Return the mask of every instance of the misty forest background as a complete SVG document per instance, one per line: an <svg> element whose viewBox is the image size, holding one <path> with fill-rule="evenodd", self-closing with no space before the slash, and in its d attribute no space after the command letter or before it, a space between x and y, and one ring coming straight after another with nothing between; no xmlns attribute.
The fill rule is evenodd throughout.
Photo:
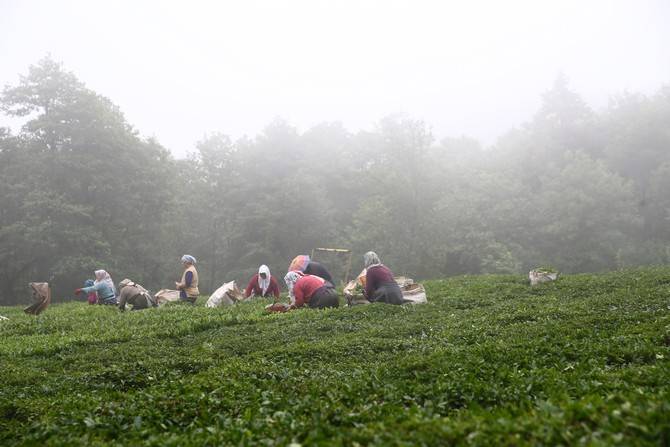
<svg viewBox="0 0 670 447"><path fill-rule="evenodd" d="M435 141L427 123L401 116L383 118L373 131L348 132L340 123L323 123L301 133L278 118L255 137L234 141L222 133L211 133L197 144L197 151L185 159L176 159L153 138L143 138L110 100L97 94L48 56L29 69L16 85L5 87L0 97L0 109L5 115L24 119L19 133L0 127L0 304L28 302L27 281L51 281L55 300L73 298L71 291L100 267L109 271L117 282L127 276L154 290L171 287L181 274L180 256L186 252L197 257L203 294L234 278L242 285L265 262L278 277L284 274L290 259L315 247L342 247L354 250L353 273L360 271L362 252L375 249L394 272L422 279L478 273L522 273L535 266L552 266L564 272L592 272L645 264L670 264L670 86L650 96L627 92L612 98L607 109L592 110L561 75L542 97L542 105L529 122L499 138L493 148L483 148L477 140L464 137ZM341 281L344 259L325 255L322 259Z"/></svg>

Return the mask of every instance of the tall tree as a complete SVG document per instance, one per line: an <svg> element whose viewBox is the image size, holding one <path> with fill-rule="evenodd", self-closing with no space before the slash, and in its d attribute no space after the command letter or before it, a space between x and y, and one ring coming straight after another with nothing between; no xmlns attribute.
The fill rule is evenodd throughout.
<svg viewBox="0 0 670 447"><path fill-rule="evenodd" d="M161 214L171 194L163 182L170 165L168 153L155 142L144 142L126 121L119 109L107 99L88 89L58 63L48 57L29 69L28 75L22 76L17 86L5 88L0 99L1 108L9 115L28 118L17 139L4 139L12 147L7 156L14 156L20 163L13 164L11 172L3 172L3 179L19 192L22 205L13 216L13 225L23 225L26 229L17 242L18 250L10 263L3 263L3 274L11 278L3 295L7 298L21 289L20 285L28 279L52 280L60 296L91 274L95 267L107 268L118 277L132 274L136 280L148 280L147 272L153 271L146 260L153 258L150 252L138 257L138 251L160 246L157 239Z"/></svg>

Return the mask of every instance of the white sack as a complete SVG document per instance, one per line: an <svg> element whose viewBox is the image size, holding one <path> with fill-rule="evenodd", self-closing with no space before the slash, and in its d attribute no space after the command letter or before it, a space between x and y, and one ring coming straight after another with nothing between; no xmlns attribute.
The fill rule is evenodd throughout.
<svg viewBox="0 0 670 447"><path fill-rule="evenodd" d="M206 307L213 308L223 306L227 306L235 304L235 303L244 299L244 295L236 285L235 281L231 281L224 284L211 294L206 304Z"/></svg>

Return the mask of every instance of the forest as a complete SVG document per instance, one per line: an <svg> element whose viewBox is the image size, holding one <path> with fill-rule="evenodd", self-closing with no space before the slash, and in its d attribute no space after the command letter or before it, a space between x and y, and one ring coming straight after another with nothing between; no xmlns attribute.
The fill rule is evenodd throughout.
<svg viewBox="0 0 670 447"><path fill-rule="evenodd" d="M180 256L186 252L197 258L203 294L233 279L243 284L264 263L279 277L296 254L309 254L315 246L352 249L354 274L362 267L361 254L374 249L394 272L422 279L485 273L523 273L536 266L550 266L566 273L594 272L670 262L670 86L665 86L651 96L626 91L614 96L603 110L594 110L571 87L567 76L559 75L542 96L541 106L527 122L501 136L490 148L465 135L435 141L429 123L399 114L382 117L373 130L351 132L338 122L326 122L302 131L278 117L259 134L234 140L221 129L205 135L186 158L176 158L155 138L144 137L111 100L95 92L60 63L46 56L0 93L0 113L23 124L15 130L0 127L0 305L26 302L28 281L50 281L56 302L75 298L71 291L102 267L117 281L128 277L154 290L171 286L181 273ZM336 257L321 259L343 280L343 260Z"/></svg>

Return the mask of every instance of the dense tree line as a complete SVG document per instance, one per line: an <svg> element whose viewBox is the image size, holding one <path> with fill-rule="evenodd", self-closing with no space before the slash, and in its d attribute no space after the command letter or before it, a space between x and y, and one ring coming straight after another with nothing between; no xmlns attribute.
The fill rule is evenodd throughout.
<svg viewBox="0 0 670 447"><path fill-rule="evenodd" d="M0 128L0 303L25 302L27 281L47 280L53 283L56 297L64 298L97 268L109 270L117 280L128 276L154 289L170 286L179 275L179 256L187 252L196 255L204 293L228 280L246 281L261 263L269 264L275 274L281 275L292 257L316 247L344 247L354 250L354 272L360 268L360 254L374 249L395 272L422 278L471 273L521 273L537 265L550 265L566 272L594 271L670 261L670 88L665 87L652 96L626 93L614 98L604 111L591 110L561 75L543 97L542 105L531 121L501 137L494 147L483 149L477 141L464 137L435 142L426 123L401 116L384 117L373 131L350 132L337 123L324 123L301 133L281 119L270 123L259 136L234 141L221 132L207 135L187 159L175 159L155 140L142 138L111 101L95 93L55 61L45 57L13 86L6 86L0 97L0 110L11 117L22 117L25 123L18 133ZM323 259L341 278L344 260L333 257Z"/></svg>

